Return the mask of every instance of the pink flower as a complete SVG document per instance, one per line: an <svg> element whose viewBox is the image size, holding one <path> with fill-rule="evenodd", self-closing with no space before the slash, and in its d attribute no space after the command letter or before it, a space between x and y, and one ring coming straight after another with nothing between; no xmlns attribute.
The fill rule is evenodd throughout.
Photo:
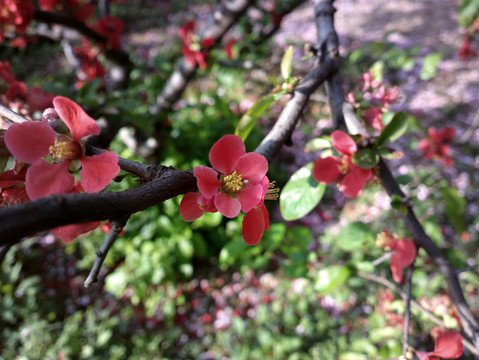
<svg viewBox="0 0 479 360"><path fill-rule="evenodd" d="M22 167L19 172L12 170L8 170L0 174L0 208L7 206L29 201L29 198L27 194L25 189L25 185L26 167Z"/></svg>
<svg viewBox="0 0 479 360"><path fill-rule="evenodd" d="M447 330L438 336L435 343L434 351L430 352L424 352L416 351L416 355L418 356L420 360L438 360L439 358L454 359L458 358L462 355L463 351L462 338L460 334L451 330Z"/></svg>
<svg viewBox="0 0 479 360"><path fill-rule="evenodd" d="M89 135L96 135L100 133L100 128L91 117L87 115L81 107L71 100L57 95L53 101L55 109L60 117L70 130L71 136L61 135L57 136L55 132L47 123L38 121L30 121L22 123L17 123L10 126L5 134L5 142L12 155L19 161L32 164L27 170L26 179L26 189L30 199L35 199L55 193L68 193L72 191L74 184L74 175L69 172L77 170L80 166L81 184L85 192L98 192L107 186L119 172L118 156L110 151L90 157L84 156L85 149L80 140ZM52 163L43 160L47 155L52 159Z"/></svg>
<svg viewBox="0 0 479 360"><path fill-rule="evenodd" d="M182 52L185 57L185 59L191 66L195 66L197 63L202 69L206 69L206 64L205 59L208 54L208 51L202 51L202 49L211 47L215 40L211 37L204 39L200 41L194 32L196 26L194 21L190 21L185 25L179 28L179 34L182 39Z"/></svg>
<svg viewBox="0 0 479 360"><path fill-rule="evenodd" d="M382 131L385 126L384 125L381 120L382 115L383 113L380 109L376 108L369 108L364 111L363 116L365 121L367 125L372 127L380 132Z"/></svg>
<svg viewBox="0 0 479 360"><path fill-rule="evenodd" d="M244 217L242 223L242 234L243 238L248 245L257 245L262 237L265 230L269 230L269 215L266 208L264 204L260 204L262 205L254 208L247 213Z"/></svg>
<svg viewBox="0 0 479 360"><path fill-rule="evenodd" d="M428 137L420 140L418 144L418 147L422 154L426 159L437 159L445 166L454 166L454 160L450 156L450 149L449 144L455 135L454 129L450 127L446 127L440 130L433 127L428 127Z"/></svg>
<svg viewBox="0 0 479 360"><path fill-rule="evenodd" d="M409 266L413 263L416 256L416 247L413 241L409 239L405 238L401 240L397 240L386 231L382 231L378 236L377 241L377 245L383 247L388 247L392 251L392 255L390 261L390 266L393 278L397 283L401 283L403 276L403 269Z"/></svg>
<svg viewBox="0 0 479 360"><path fill-rule="evenodd" d="M256 153L246 153L244 144L240 137L233 135L225 135L212 146L209 155L210 162L216 170L205 166L199 166L194 168L194 174L197 179L197 183L200 193L207 199L214 198L214 204L218 211L227 217L231 218L235 217L242 211L247 213L261 203L266 192L268 183L265 191L263 181L268 168L268 163L265 157Z"/></svg>
<svg viewBox="0 0 479 360"><path fill-rule="evenodd" d="M467 34L464 38L463 43L459 51L458 52L458 56L463 60L467 60L468 58L477 57L477 52L470 47L470 38Z"/></svg>
<svg viewBox="0 0 479 360"><path fill-rule="evenodd" d="M100 34L107 38L107 43L111 48L115 50L119 50L121 46L120 41L121 34L124 29L124 22L120 19L108 15L108 16L98 20L94 29Z"/></svg>
<svg viewBox="0 0 479 360"><path fill-rule="evenodd" d="M325 158L320 158L314 163L313 170L313 176L315 180L321 183L339 183L339 190L343 192L346 197L351 198L357 197L362 191L367 181L372 178L373 174L372 169L364 169L357 166L352 163L352 156L357 150L356 142L343 131L337 130L331 134L332 145L340 154L339 158L330 156Z"/></svg>
<svg viewBox="0 0 479 360"><path fill-rule="evenodd" d="M190 222L195 220L202 216L204 212L218 212L214 205L214 198L212 197L208 199L199 193L190 192L190 193L185 194L180 204L180 213L182 217L185 221Z"/></svg>
<svg viewBox="0 0 479 360"><path fill-rule="evenodd" d="M234 46L236 42L234 39L230 39L226 44L224 48L226 54L228 58L228 59L232 60L234 58L233 47Z"/></svg>

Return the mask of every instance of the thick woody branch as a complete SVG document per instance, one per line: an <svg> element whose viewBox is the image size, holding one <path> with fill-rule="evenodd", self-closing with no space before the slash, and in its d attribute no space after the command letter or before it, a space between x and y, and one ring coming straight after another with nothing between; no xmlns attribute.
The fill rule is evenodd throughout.
<svg viewBox="0 0 479 360"><path fill-rule="evenodd" d="M21 238L33 235L38 232L64 225L111 219L118 219L148 208L166 200L187 192L197 190L196 179L191 171L182 171L164 167L160 167L158 179L152 181L134 188L119 192L90 193L53 195L47 197L10 207L0 209L0 246L12 243L19 242Z"/></svg>

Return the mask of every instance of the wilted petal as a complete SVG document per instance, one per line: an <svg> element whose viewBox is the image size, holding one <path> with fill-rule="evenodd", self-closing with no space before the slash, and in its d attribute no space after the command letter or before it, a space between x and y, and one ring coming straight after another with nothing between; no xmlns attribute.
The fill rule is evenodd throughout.
<svg viewBox="0 0 479 360"><path fill-rule="evenodd" d="M214 199L214 203L219 212L225 216L229 218L233 218L237 216L240 212L241 208L241 204L238 198L234 198L227 194L220 193L216 195Z"/></svg>
<svg viewBox="0 0 479 360"><path fill-rule="evenodd" d="M118 156L112 152L106 152L90 157L83 157L80 159L82 166L80 173L81 177L81 183L84 191L90 193L99 191L105 188L118 174L120 170L118 163Z"/></svg>
<svg viewBox="0 0 479 360"><path fill-rule="evenodd" d="M48 124L38 121L29 121L22 123L16 123L10 126L5 133L4 138L6 146L12 154L19 162L32 163L45 157L49 152L50 146L54 145L56 137L55 131Z"/></svg>
<svg viewBox="0 0 479 360"><path fill-rule="evenodd" d="M443 357L441 358L454 359L458 358L462 355L463 349L462 340L462 336L458 333L454 331L448 330L439 335L435 342L435 347L433 352L428 355Z"/></svg>
<svg viewBox="0 0 479 360"><path fill-rule="evenodd" d="M243 219L242 226L242 235L245 242L249 245L257 245L259 242L264 232L265 226L265 221L263 211L261 208L254 208L245 215Z"/></svg>
<svg viewBox="0 0 479 360"><path fill-rule="evenodd" d="M204 197L209 198L215 196L218 192L219 187L221 186L221 182L218 179L218 173L214 169L204 166L198 166L194 168L194 175L197 179L197 185L200 192Z"/></svg>
<svg viewBox="0 0 479 360"><path fill-rule="evenodd" d="M74 184L74 176L69 171L69 161L64 161L57 164L52 164L48 163L43 160L41 160L34 163L28 168L26 176L26 190L28 195L32 200L53 194L57 194L68 193L72 191Z"/></svg>
<svg viewBox="0 0 479 360"><path fill-rule="evenodd" d="M241 204L241 208L243 212L247 213L253 208L259 205L262 201L264 196L263 193L263 186L260 184L256 184L258 185L249 186L237 192L236 194Z"/></svg>
<svg viewBox="0 0 479 360"><path fill-rule="evenodd" d="M257 153L251 152L252 153L247 153L238 158L232 169L241 175L243 180L247 179L251 185L258 184L263 180L265 175L268 170L268 163L266 159L263 155Z"/></svg>
<svg viewBox="0 0 479 360"><path fill-rule="evenodd" d="M100 225L100 222L90 222L92 223L79 224L75 224L63 226L53 229L52 230L53 233L64 242L68 243L74 240L81 234L86 233L95 229Z"/></svg>
<svg viewBox="0 0 479 360"><path fill-rule="evenodd" d="M337 158L333 157L328 157L324 158L321 158L316 161L313 166L313 178L317 181L321 183L330 183L337 182L341 176L341 171L340 173L339 167L341 163Z"/></svg>
<svg viewBox="0 0 479 360"><path fill-rule="evenodd" d="M198 199L202 194L191 192L186 194L183 198L180 203L180 215L182 216L183 220L189 222L193 221L197 219L203 215L204 211L198 203Z"/></svg>
<svg viewBox="0 0 479 360"><path fill-rule="evenodd" d="M225 135L216 142L212 147L209 153L209 159L212 167L224 174L229 175L234 170L233 166L240 157L246 153L245 146L242 140L239 136L233 135Z"/></svg>
<svg viewBox="0 0 479 360"><path fill-rule="evenodd" d="M340 154L351 155L357 151L357 148L356 144L352 138L344 132L340 130L335 130L331 135L331 139L333 147L337 150Z"/></svg>
<svg viewBox="0 0 479 360"><path fill-rule="evenodd" d="M53 101L54 107L60 117L70 130L74 142L79 142L84 137L90 135L98 135L100 132L100 128L92 118L75 102L67 98L60 96L56 96Z"/></svg>

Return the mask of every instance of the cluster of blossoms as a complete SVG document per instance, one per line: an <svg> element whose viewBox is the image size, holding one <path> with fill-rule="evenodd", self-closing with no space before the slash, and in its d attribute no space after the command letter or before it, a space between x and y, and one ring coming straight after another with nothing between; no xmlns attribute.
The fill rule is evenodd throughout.
<svg viewBox="0 0 479 360"><path fill-rule="evenodd" d="M31 0L0 0L0 42L4 42L6 32L9 31L19 34L25 34L27 28L33 19L34 13L34 8Z"/></svg>
<svg viewBox="0 0 479 360"><path fill-rule="evenodd" d="M233 218L244 212L242 236L248 245L256 245L260 240L265 229L269 230L269 216L264 203L264 199L276 199L278 189L272 189L266 174L268 170L268 163L265 157L257 153L246 153L245 146L241 138L235 135L225 135L214 144L209 153L209 159L213 168L202 166L194 167L194 176L196 176L199 193L187 193L183 198L180 204L180 214L185 221L192 221L202 216L204 212L219 212L229 218Z"/></svg>
<svg viewBox="0 0 479 360"><path fill-rule="evenodd" d="M214 41L213 37L209 37L200 41L198 37L195 33L196 25L194 21L188 21L185 25L179 28L179 34L182 40L181 50L185 58L186 62L192 66L196 66L197 63L201 69L206 69L206 64L205 59L208 55L208 51L203 50L209 48L213 45Z"/></svg>
<svg viewBox="0 0 479 360"><path fill-rule="evenodd" d="M16 160L15 169L7 171L0 175L0 183L2 198L2 206L35 199L53 194L76 193L83 191L91 193L100 191L108 185L120 171L117 155L111 152L106 152L92 156L86 156L86 150L82 139L87 136L100 134L100 128L90 116L77 104L71 100L57 95L53 100L54 109L46 110L42 121L28 121L11 125L3 135L3 140L9 152ZM87 224L64 226L53 231L65 241L71 241L78 235L96 228L100 224L96 222ZM58 134L52 127L58 118L68 127L68 134ZM79 172L81 179L79 183L75 182L75 172Z"/></svg>
<svg viewBox="0 0 479 360"><path fill-rule="evenodd" d="M393 278L398 283L402 283L403 277L403 269L411 265L415 259L417 250L413 241L407 238L399 240L391 235L386 230L377 235L376 245L391 251L390 266Z"/></svg>
<svg viewBox="0 0 479 360"><path fill-rule="evenodd" d="M32 87L28 88L24 82L18 81L12 72L9 62L0 62L0 88L5 95L0 95L0 103L13 109L27 116L34 111L42 111L51 106L54 95L46 93L39 87Z"/></svg>
<svg viewBox="0 0 479 360"><path fill-rule="evenodd" d="M356 143L352 138L342 131L337 130L332 133L331 138L332 145L339 154L339 157L330 156L316 160L313 167L313 176L315 180L321 183L337 183L339 189L347 198L355 198L361 193L366 183L374 177L374 173L372 169L364 169L356 165L352 161L352 157L358 149Z"/></svg>
<svg viewBox="0 0 479 360"><path fill-rule="evenodd" d="M440 161L442 165L447 166L454 166L454 160L450 156L450 148L449 144L455 135L455 130L450 127L446 127L442 129L438 130L433 127L428 127L428 136L425 138L420 140L418 144L418 148L426 159L435 159Z"/></svg>
<svg viewBox="0 0 479 360"><path fill-rule="evenodd" d="M399 94L399 91L397 87L388 87L384 85L379 81L374 79L372 72L368 72L363 74L360 80L363 84L359 92L353 93L349 93L347 96L347 101L355 105L356 108L360 108L360 114L368 126L369 126L380 132L381 132L385 125L383 123L381 119L384 112L386 112L391 104L397 102Z"/></svg>

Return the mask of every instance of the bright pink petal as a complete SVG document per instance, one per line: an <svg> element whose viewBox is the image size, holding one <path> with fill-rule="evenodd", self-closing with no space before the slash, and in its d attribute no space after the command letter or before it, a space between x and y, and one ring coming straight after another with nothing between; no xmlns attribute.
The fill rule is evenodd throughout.
<svg viewBox="0 0 479 360"><path fill-rule="evenodd" d="M32 163L45 157L49 152L49 148L54 144L56 137L56 133L50 126L43 122L37 121L28 121L23 123L16 123L10 126L5 133L4 137L6 145L9 150L16 159L21 162Z"/></svg>
<svg viewBox="0 0 479 360"><path fill-rule="evenodd" d="M341 171L340 173L339 167L341 163L337 158L333 157L328 157L324 158L321 158L316 161L313 166L313 178L317 181L321 183L330 183L337 182L341 176Z"/></svg>
<svg viewBox="0 0 479 360"><path fill-rule="evenodd" d="M351 155L357 151L357 148L356 144L352 138L344 132L340 130L335 130L331 135L331 139L333 147L337 150L340 154Z"/></svg>
<svg viewBox="0 0 479 360"><path fill-rule="evenodd" d="M246 213L255 207L259 205L262 201L264 196L263 193L263 187L260 183L256 185L250 185L239 191L236 194L241 204L241 210Z"/></svg>
<svg viewBox="0 0 479 360"><path fill-rule="evenodd" d="M53 229L52 228L52 232L59 238L66 243L68 243L74 240L81 234L86 233L95 229L100 225L100 222L90 222L92 223L79 224L75 224L63 226Z"/></svg>
<svg viewBox="0 0 479 360"><path fill-rule="evenodd" d="M458 358L462 355L463 349L462 340L462 336L458 333L454 331L448 331L443 332L436 340L434 351L428 355L443 357L441 358L454 359Z"/></svg>
<svg viewBox="0 0 479 360"><path fill-rule="evenodd" d="M242 226L242 235L245 242L249 245L257 245L259 242L264 232L265 226L265 221L262 209L258 208L254 208L245 215L243 219Z"/></svg>
<svg viewBox="0 0 479 360"><path fill-rule="evenodd" d="M198 203L198 199L201 195L198 193L191 192L186 194L183 198L180 203L180 214L184 221L190 222L195 220L202 216L205 211L200 207Z"/></svg>
<svg viewBox="0 0 479 360"><path fill-rule="evenodd" d="M252 153L247 153L238 158L236 162L233 167L234 171L241 175L243 180L248 180L251 185L259 184L263 179L265 175L268 170L268 163L266 159L263 155L257 153L251 152Z"/></svg>
<svg viewBox="0 0 479 360"><path fill-rule="evenodd" d="M265 205L263 203L260 208L262 210L265 223L265 230L269 230L269 214L267 210Z"/></svg>
<svg viewBox="0 0 479 360"><path fill-rule="evenodd" d="M65 161L57 164L46 163L43 159L34 163L28 168L26 176L26 189L27 193L32 200L53 194L57 194L68 193L72 191L74 184L74 176L69 171L69 161Z"/></svg>
<svg viewBox="0 0 479 360"><path fill-rule="evenodd" d="M75 102L67 98L60 96L56 96L53 100L54 107L60 117L69 129L75 142L79 142L84 137L90 135L98 135L100 132L100 128L92 118Z"/></svg>
<svg viewBox="0 0 479 360"><path fill-rule="evenodd" d="M354 165L350 161L349 166L349 171L347 175L343 179L340 184L339 189L346 197L350 198L354 198L358 196L362 191L366 182L372 177L372 171L369 169L363 169Z"/></svg>
<svg viewBox="0 0 479 360"><path fill-rule="evenodd" d="M218 173L214 169L204 166L198 166L194 168L194 175L197 179L197 185L200 192L204 197L209 198L213 197L217 194L220 187L221 183L218 179Z"/></svg>
<svg viewBox="0 0 479 360"><path fill-rule="evenodd" d="M241 208L241 204L238 198L234 198L227 194L220 193L216 195L214 199L214 203L219 212L225 216L229 218L233 218L237 216L240 212Z"/></svg>
<svg viewBox="0 0 479 360"><path fill-rule="evenodd" d="M246 153L245 146L242 140L239 136L233 135L225 135L216 142L212 147L209 153L209 159L212 167L224 174L229 175L234 170L233 166L240 157Z"/></svg>
<svg viewBox="0 0 479 360"><path fill-rule="evenodd" d="M416 354L419 359L420 360L430 360L428 356L428 354L429 353L425 352L416 351Z"/></svg>
<svg viewBox="0 0 479 360"><path fill-rule="evenodd" d="M218 211L215 206L214 203L214 197L210 198L207 198L200 194L200 195L197 200L198 205L206 212L210 212L213 213Z"/></svg>
<svg viewBox="0 0 479 360"><path fill-rule="evenodd" d="M107 152L89 157L83 157L80 159L82 166L80 173L81 177L81 183L84 191L90 193L99 191L105 188L118 174L120 170L118 163L118 155L112 152Z"/></svg>
<svg viewBox="0 0 479 360"><path fill-rule="evenodd" d="M393 278L397 283L401 283L403 276L403 269L411 265L415 258L416 252L416 248L413 242L409 239L404 239L399 241L394 244L394 253L391 257L390 262L390 266Z"/></svg>

